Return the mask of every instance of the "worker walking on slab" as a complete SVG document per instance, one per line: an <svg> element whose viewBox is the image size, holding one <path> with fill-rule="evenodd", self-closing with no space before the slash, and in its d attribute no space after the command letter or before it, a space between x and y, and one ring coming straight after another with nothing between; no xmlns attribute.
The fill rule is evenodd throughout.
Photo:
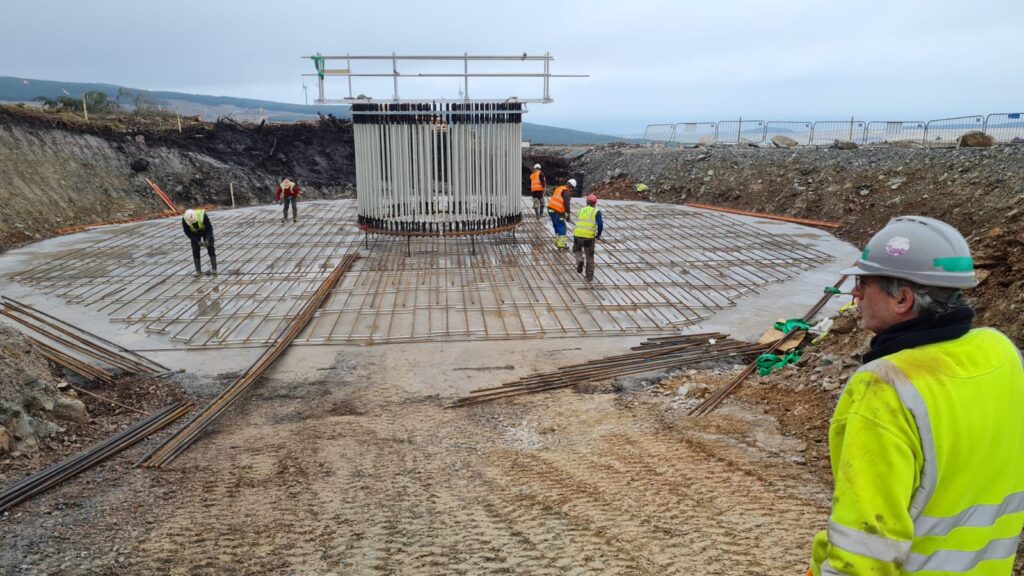
<svg viewBox="0 0 1024 576"><path fill-rule="evenodd" d="M530 190L533 201L533 205L536 219L540 219L542 215L544 207L544 193L547 185L545 177L541 169L541 164L535 164L530 175Z"/></svg>
<svg viewBox="0 0 1024 576"><path fill-rule="evenodd" d="M551 219L555 236L555 245L557 249L568 249L568 243L566 233L566 223L571 221L571 204L572 190L577 186L576 179L569 179L566 185L560 186L556 188L547 204L548 213Z"/></svg>
<svg viewBox="0 0 1024 576"><path fill-rule="evenodd" d="M857 279L852 293L858 301L864 327L875 334L861 368L849 379L838 401L830 427L829 442L835 487L828 527L814 538L810 575L909 574L1010 575L1024 519L1024 419L1019 411L1024 404L1024 370L1017 348L1005 335L992 328L972 328L974 313L960 291L978 285L968 244L956 229L931 217L896 217L870 240L856 266L843 271Z"/></svg>
<svg viewBox="0 0 1024 576"><path fill-rule="evenodd" d="M594 253L596 241L600 239L603 229L603 221L600 209L596 207L597 201L596 195L591 194L586 197L587 205L579 210L574 231L574 240L572 249L576 262L576 270L578 274L584 272L584 265L586 270L585 278L588 282L593 280L595 265Z"/></svg>
<svg viewBox="0 0 1024 576"><path fill-rule="evenodd" d="M297 197L299 194L299 187L295 184L285 177L276 189L276 201L283 203L283 215L282 222L287 222L288 213L290 204L292 211L292 221L297 223Z"/></svg>
<svg viewBox="0 0 1024 576"><path fill-rule="evenodd" d="M196 276L200 276L202 272L200 253L200 246L206 246L211 266L211 274L217 275L217 265L215 252L213 227L204 209L190 209L185 211L182 220L183 229L191 244Z"/></svg>

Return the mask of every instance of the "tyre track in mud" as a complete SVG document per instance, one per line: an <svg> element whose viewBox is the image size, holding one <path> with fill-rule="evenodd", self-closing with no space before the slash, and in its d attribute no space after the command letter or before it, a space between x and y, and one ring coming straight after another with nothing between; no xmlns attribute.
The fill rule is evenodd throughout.
<svg viewBox="0 0 1024 576"><path fill-rule="evenodd" d="M798 573L806 566L811 529L827 519L827 501L803 484L802 469L775 456L682 423L672 430L659 430L633 412L618 407L611 396L560 392L541 401L500 404L472 410L444 410L437 399L408 397L394 392L348 389L318 400L322 406L359 405L358 414L307 413L296 422L294 400L241 413L183 461L186 486L153 513L162 519L135 544L128 567L131 573L208 574L603 574L647 575L713 573L727 575ZM536 432L546 421L564 423L552 431ZM523 443L516 433L540 440Z"/></svg>

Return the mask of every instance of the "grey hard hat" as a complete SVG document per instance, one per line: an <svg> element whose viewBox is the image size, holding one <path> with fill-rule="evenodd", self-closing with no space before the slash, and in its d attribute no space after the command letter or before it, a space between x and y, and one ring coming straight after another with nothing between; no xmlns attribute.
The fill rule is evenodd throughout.
<svg viewBox="0 0 1024 576"><path fill-rule="evenodd" d="M541 169L541 165L538 163L539 164L535 164L533 167L534 170L539 170Z"/></svg>
<svg viewBox="0 0 1024 576"><path fill-rule="evenodd" d="M944 222L931 218L919 216L901 216L893 219L868 242L860 259L854 267L843 270L841 274L884 276L905 279L920 285L962 289L975 287L978 283L974 271L973 262L967 242L955 228Z"/></svg>

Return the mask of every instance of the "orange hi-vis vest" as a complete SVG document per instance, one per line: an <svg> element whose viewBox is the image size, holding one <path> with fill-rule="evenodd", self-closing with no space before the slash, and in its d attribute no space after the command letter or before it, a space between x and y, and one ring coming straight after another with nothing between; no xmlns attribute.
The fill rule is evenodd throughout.
<svg viewBox="0 0 1024 576"><path fill-rule="evenodd" d="M547 208L559 213L564 213L566 208L564 204L563 191L567 189L567 186L559 186L554 191L547 205Z"/></svg>
<svg viewBox="0 0 1024 576"><path fill-rule="evenodd" d="M544 187L541 181L541 171L539 170L531 172L530 177L531 185L530 189L532 192L543 191Z"/></svg>

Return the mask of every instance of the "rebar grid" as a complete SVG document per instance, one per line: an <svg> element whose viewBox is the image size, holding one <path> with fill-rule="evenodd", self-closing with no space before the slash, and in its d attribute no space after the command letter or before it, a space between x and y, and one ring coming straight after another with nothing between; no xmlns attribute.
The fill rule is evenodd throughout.
<svg viewBox="0 0 1024 576"><path fill-rule="evenodd" d="M355 201L302 202L300 223L282 223L276 209L213 212L221 276L193 279L189 249L177 219L127 225L107 237L20 274L16 280L149 333L160 334L192 347L266 346L347 252L363 249L365 255L342 280L295 343L305 344L371 343L631 334L652 335L675 332L736 304L739 298L833 259L789 235L776 235L726 215L656 204L602 203L606 227L596 251L597 273L592 285L576 274L572 253L555 251L549 220L527 218L517 232L483 237L416 237L365 236L357 230ZM532 214L532 206L523 202L524 213Z"/></svg>

